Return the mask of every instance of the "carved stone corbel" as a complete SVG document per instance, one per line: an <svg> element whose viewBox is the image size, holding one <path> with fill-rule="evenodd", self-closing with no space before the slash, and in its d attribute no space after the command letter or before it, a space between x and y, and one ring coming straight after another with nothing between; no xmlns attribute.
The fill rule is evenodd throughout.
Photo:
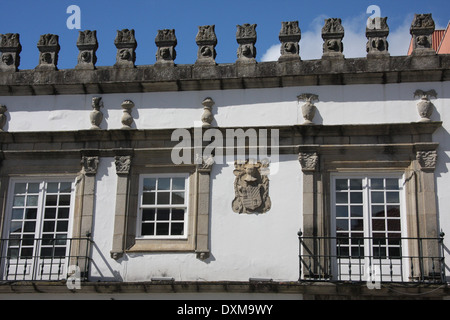
<svg viewBox="0 0 450 320"><path fill-rule="evenodd" d="M99 157L97 156L83 156L81 162L84 173L88 176L91 176L96 174L98 169L99 159Z"/></svg>
<svg viewBox="0 0 450 320"><path fill-rule="evenodd" d="M314 172L318 171L319 165L319 156L317 152L300 152L298 158L302 168L303 173L304 172Z"/></svg>
<svg viewBox="0 0 450 320"><path fill-rule="evenodd" d="M422 171L426 171L431 172L429 171L434 171L436 166L437 160L437 151L435 150L431 150L427 151L417 151L416 154L416 158L419 164Z"/></svg>
<svg viewBox="0 0 450 320"><path fill-rule="evenodd" d="M5 34L0 34L1 39L0 42L1 59L0 62L0 71L17 71L20 63L20 53L22 49L20 42L20 35L17 33L9 33Z"/></svg>
<svg viewBox="0 0 450 320"><path fill-rule="evenodd" d="M131 156L127 155L128 156L115 156L115 160L116 174L119 175L128 175L131 165Z"/></svg>

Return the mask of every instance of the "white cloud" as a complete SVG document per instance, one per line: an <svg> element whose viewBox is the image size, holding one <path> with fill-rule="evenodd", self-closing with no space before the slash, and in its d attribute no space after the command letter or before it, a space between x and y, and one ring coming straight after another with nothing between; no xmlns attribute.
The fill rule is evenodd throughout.
<svg viewBox="0 0 450 320"><path fill-rule="evenodd" d="M365 29L367 18L367 13L362 15L348 18L342 21L345 32L343 40L344 48L344 54L345 58L366 57L366 47L367 39L365 35ZM300 55L303 60L321 59L323 51L322 50L323 40L321 36L321 30L327 17L322 14L314 19L307 31L303 32L300 43ZM407 54L411 38L409 30L413 17L410 13L405 18L402 24L395 29L391 28L390 33L387 39L389 44L389 51L392 56L399 56ZM262 56L261 61L276 61L280 55L280 44L273 44Z"/></svg>

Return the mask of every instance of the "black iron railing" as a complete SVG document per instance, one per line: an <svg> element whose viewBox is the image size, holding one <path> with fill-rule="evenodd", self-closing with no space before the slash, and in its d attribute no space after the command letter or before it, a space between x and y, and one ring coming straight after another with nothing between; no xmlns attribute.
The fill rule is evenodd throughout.
<svg viewBox="0 0 450 320"><path fill-rule="evenodd" d="M300 251L299 256L300 272L299 281L348 281L395 282L446 283L443 238L443 232L436 238L386 237L362 237L352 238L339 236L335 237L326 237L304 236L300 230L298 234Z"/></svg>
<svg viewBox="0 0 450 320"><path fill-rule="evenodd" d="M91 260L90 256L92 244L93 243L90 237L76 238L29 238L24 236L23 238L14 238L0 239L0 279L14 281L35 281L39 280L52 281L62 280L75 275L79 281L88 281L89 268Z"/></svg>

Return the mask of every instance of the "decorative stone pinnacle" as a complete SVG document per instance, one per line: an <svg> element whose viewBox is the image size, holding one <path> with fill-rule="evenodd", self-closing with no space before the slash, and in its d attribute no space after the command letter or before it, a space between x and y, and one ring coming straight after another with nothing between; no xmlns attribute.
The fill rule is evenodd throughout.
<svg viewBox="0 0 450 320"><path fill-rule="evenodd" d="M328 18L330 19L325 19L325 23L322 29L322 39L324 40L323 49L323 57L332 57L343 58L343 45L342 40L344 36L344 29L341 23L341 18Z"/></svg>
<svg viewBox="0 0 450 320"><path fill-rule="evenodd" d="M389 28L387 24L387 17L376 17L372 19L368 19L366 27L366 36L368 40L366 47L368 57L374 57L389 56L388 47L387 37L389 33Z"/></svg>
<svg viewBox="0 0 450 320"><path fill-rule="evenodd" d="M299 42L301 38L301 31L298 25L298 21L292 21L288 22L282 22L282 27L279 34L279 39L281 43L280 52L280 57L277 61L300 60L299 52L300 50L299 46Z"/></svg>
<svg viewBox="0 0 450 320"><path fill-rule="evenodd" d="M95 64L97 60L96 51L98 48L98 43L96 34L96 30L90 31L92 30L86 30L84 31L79 31L79 36L77 40L77 46L79 50L78 62L75 68L88 69L95 69Z"/></svg>
<svg viewBox="0 0 450 320"><path fill-rule="evenodd" d="M434 106L434 104L430 101L430 97L432 97L437 98L437 94L435 90L430 90L426 91L418 89L414 93L414 97L420 97L421 99L417 104L417 109L419 114L421 118L420 122L430 122L431 120L430 118L433 112Z"/></svg>
<svg viewBox="0 0 450 320"><path fill-rule="evenodd" d="M432 18L432 13L428 14L415 14L413 21L410 28L410 33L413 39L413 46L412 55L427 55L436 54L436 51L432 47L432 35L435 29L435 24Z"/></svg>
<svg viewBox="0 0 450 320"><path fill-rule="evenodd" d="M0 71L17 71L20 64L20 53L22 49L20 42L20 35L16 33L9 33L5 34L0 34L1 39L0 42L1 59L0 62Z"/></svg>
<svg viewBox="0 0 450 320"><path fill-rule="evenodd" d="M315 115L316 109L315 105L313 103L314 101L318 101L319 100L318 95L309 93L300 94L297 98L306 102L301 108L303 117L305 120L303 124L310 125L314 124L313 123L313 119Z"/></svg>
<svg viewBox="0 0 450 320"><path fill-rule="evenodd" d="M131 125L133 122L133 118L131 114L131 111L134 106L134 103L130 100L126 100L122 102L121 106L123 109L123 115L121 120L123 127L122 125L122 129L131 129Z"/></svg>
<svg viewBox="0 0 450 320"><path fill-rule="evenodd" d="M174 61L176 58L176 52L175 48L177 44L177 40L174 29L164 29L162 30L158 30L158 33L155 39L155 44L157 45L156 60L156 64L167 64L174 65Z"/></svg>
<svg viewBox="0 0 450 320"><path fill-rule="evenodd" d="M216 54L215 46L217 45L217 38L215 32L215 25L208 25L204 26L198 26L198 32L196 36L196 42L198 46L197 60L195 64L209 64L214 65L216 64L215 60Z"/></svg>
<svg viewBox="0 0 450 320"><path fill-rule="evenodd" d="M136 54L135 50L137 46L137 42L135 38L135 34L134 29L125 29L121 30L117 30L117 34L114 43L117 49L116 60L115 67L135 67Z"/></svg>
<svg viewBox="0 0 450 320"><path fill-rule="evenodd" d="M93 110L90 115L90 120L92 127L90 128L96 130L101 129L100 124L103 119L103 115L99 108L103 107L103 104L101 100L103 98L99 97L93 97L92 100L92 106Z"/></svg>
<svg viewBox="0 0 450 320"><path fill-rule="evenodd" d="M59 42L59 36L54 34L44 34L46 35L41 35L39 40L37 44L38 49L40 53L39 58L39 63L36 69L57 70L58 54L60 49Z"/></svg>
<svg viewBox="0 0 450 320"><path fill-rule="evenodd" d="M256 63L256 49L255 44L257 39L256 30L256 24L245 24L241 25L237 25L236 39L239 45L237 52L237 58L238 56L237 62Z"/></svg>
<svg viewBox="0 0 450 320"><path fill-rule="evenodd" d="M213 99L209 97L208 97L204 99L202 103L204 112L203 113L201 118L202 122L202 127L206 128L210 127L212 122L214 118L212 112L212 107L215 103Z"/></svg>

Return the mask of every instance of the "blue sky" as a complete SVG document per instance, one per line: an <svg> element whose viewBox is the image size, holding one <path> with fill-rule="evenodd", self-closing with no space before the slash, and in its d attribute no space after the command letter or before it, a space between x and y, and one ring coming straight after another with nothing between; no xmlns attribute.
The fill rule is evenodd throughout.
<svg viewBox="0 0 450 320"><path fill-rule="evenodd" d="M138 44L136 65L154 64L156 49L154 41L158 29L174 29L178 40L176 64L192 64L196 61L197 47L195 42L198 26L214 24L218 41L216 62L221 63L233 63L236 59L237 44L235 39L236 25L246 23L257 24L257 61L273 60L277 58L279 41L278 36L282 21L292 21L297 20L302 31L302 38L300 42L302 59L317 59L321 57L322 43L319 32L326 17L337 17L342 19L345 30L344 45L344 53L346 57L365 56L365 21L371 15L366 12L369 5L377 5L381 11L381 16L387 16L390 29L389 42L391 55L399 55L406 54L410 36L409 29L414 13L432 13L437 26L445 29L450 19L450 0L408 1L390 0L312 1L290 0L267 1L263 0L183 0L158 1L150 0L111 0L107 1L91 0L72 1L60 0L16 0L12 1L0 0L0 33L20 33L22 48L20 69L33 69L38 63L38 51L36 46L41 34L51 33L59 35L61 48L58 65L60 69L73 68L76 64L78 51L76 44L79 30L67 28L66 22L70 15L66 12L69 5L78 5L81 11L81 30L96 30L99 43L97 66L106 66L115 64L116 50L114 40L117 30L126 28L134 29Z"/></svg>

